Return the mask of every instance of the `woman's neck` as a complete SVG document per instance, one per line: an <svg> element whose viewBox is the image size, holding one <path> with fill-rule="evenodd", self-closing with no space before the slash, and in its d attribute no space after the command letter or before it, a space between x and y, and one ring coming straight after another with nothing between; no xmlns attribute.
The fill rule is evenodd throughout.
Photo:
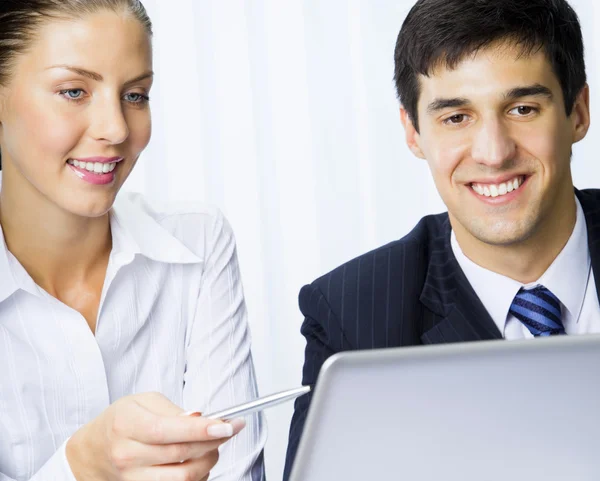
<svg viewBox="0 0 600 481"><path fill-rule="evenodd" d="M109 217L108 213L98 218L85 218L66 211L48 201L41 193L35 191L35 195L25 195L11 191L9 184L4 182L0 194L0 222L8 249L19 261L38 285L53 294L77 282L84 282L91 277L97 277L97 270L106 267L112 246Z"/></svg>

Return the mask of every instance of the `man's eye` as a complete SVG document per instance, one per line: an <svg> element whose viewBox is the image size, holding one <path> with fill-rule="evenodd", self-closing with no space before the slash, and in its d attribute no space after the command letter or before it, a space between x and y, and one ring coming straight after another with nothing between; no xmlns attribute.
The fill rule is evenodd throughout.
<svg viewBox="0 0 600 481"><path fill-rule="evenodd" d="M510 111L512 112L519 116L526 116L530 115L536 111L537 110L533 107L529 106L519 106L515 108Z"/></svg>
<svg viewBox="0 0 600 481"><path fill-rule="evenodd" d="M458 124L462 123L465 119L466 115L464 114L456 114L444 120L445 125L446 124Z"/></svg>

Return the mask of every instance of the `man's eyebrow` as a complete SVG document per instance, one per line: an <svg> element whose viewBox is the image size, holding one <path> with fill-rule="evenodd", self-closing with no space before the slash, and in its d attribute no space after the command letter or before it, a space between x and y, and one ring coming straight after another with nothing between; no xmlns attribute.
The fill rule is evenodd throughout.
<svg viewBox="0 0 600 481"><path fill-rule="evenodd" d="M433 100L427 107L427 113L430 114L449 108L463 107L468 105L472 102L465 98L456 98L438 98Z"/></svg>
<svg viewBox="0 0 600 481"><path fill-rule="evenodd" d="M91 79L100 82L104 80L103 76L95 72L90 71L79 67L68 65L53 65L47 69L58 68L65 69L77 74ZM125 85L128 85L153 77L154 73L152 71L148 71L126 82Z"/></svg>
<svg viewBox="0 0 600 481"><path fill-rule="evenodd" d="M527 97L535 96L540 97L544 97L550 100L554 99L552 91L548 88L540 84L534 84L529 86L522 86L514 88L505 93L504 96L505 100L516 100L520 98Z"/></svg>

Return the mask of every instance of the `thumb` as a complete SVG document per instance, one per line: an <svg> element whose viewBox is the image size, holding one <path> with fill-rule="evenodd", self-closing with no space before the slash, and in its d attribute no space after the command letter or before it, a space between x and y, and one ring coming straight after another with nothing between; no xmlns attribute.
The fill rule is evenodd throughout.
<svg viewBox="0 0 600 481"><path fill-rule="evenodd" d="M165 416L176 416L182 413L183 409L173 403L163 395L159 393L144 393L134 397L136 402L141 406L154 414Z"/></svg>

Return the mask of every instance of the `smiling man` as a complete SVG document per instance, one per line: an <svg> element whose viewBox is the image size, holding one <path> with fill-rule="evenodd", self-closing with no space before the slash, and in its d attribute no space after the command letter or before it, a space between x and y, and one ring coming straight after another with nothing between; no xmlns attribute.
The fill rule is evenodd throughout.
<svg viewBox="0 0 600 481"><path fill-rule="evenodd" d="M515 339L600 332L600 306L596 278L600 273L600 190L579 191L574 188L570 168L572 145L585 137L589 127L589 89L586 83L582 36L577 16L565 0L419 0L409 13L398 36L395 53L395 79L407 144L416 156L426 160L448 213L424 217L407 236L346 263L301 290L299 302L305 319L301 330L307 341L302 383L313 384L325 359L338 351L495 339ZM284 479L288 478L310 402L310 395L298 399L293 417Z"/></svg>

